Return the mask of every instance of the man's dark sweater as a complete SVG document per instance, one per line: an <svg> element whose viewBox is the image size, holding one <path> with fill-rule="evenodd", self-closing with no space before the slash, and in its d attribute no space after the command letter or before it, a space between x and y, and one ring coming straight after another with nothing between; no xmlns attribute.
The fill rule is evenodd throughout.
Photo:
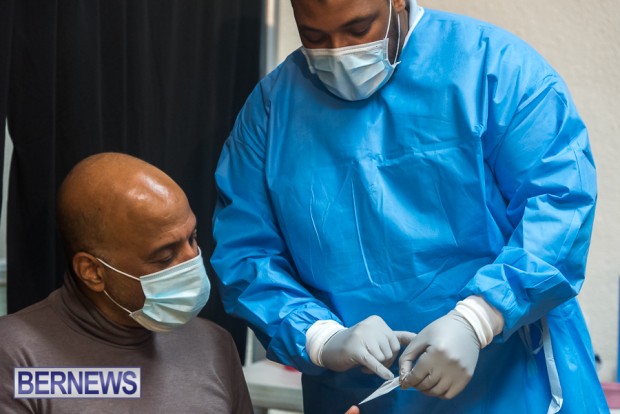
<svg viewBox="0 0 620 414"><path fill-rule="evenodd" d="M252 413L252 408L237 351L231 337L225 330L206 320L197 318L181 328L167 333L153 333L145 329L124 327L106 319L78 289L73 278L67 276L63 287L53 292L48 298L17 313L0 318L0 413L59 413L63 414L84 413ZM141 399L13 399L14 367L64 367L141 367Z"/></svg>

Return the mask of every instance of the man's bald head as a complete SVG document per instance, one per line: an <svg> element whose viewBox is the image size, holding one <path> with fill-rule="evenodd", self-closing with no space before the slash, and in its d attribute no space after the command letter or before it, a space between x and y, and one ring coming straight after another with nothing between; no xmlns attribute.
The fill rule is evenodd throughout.
<svg viewBox="0 0 620 414"><path fill-rule="evenodd" d="M122 242L126 232L141 231L140 226L145 225L149 226L157 225L158 207L183 201L187 204L184 193L172 179L153 165L131 156L119 153L102 153L88 157L76 165L65 178L58 193L57 206L57 220L69 261L76 252L83 251L93 253L103 247Z"/></svg>

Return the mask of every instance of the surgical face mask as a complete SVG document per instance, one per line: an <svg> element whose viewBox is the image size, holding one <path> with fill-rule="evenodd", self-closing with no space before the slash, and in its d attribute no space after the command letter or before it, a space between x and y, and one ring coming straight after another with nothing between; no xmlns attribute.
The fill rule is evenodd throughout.
<svg viewBox="0 0 620 414"><path fill-rule="evenodd" d="M157 332L166 332L179 327L185 324L195 317L207 302L210 294L210 282L205 269L200 250L198 255L194 258L161 271L139 277L133 276L114 268L102 260L98 259L103 265L116 272L132 279L139 281L145 296L143 308L132 312L118 303L104 290L109 299L129 314L132 318L146 329Z"/></svg>
<svg viewBox="0 0 620 414"><path fill-rule="evenodd" d="M392 0L389 0L389 14L388 27L384 39L364 44L337 48L311 49L302 47L301 51L305 56L311 73L315 73L330 92L343 99L351 101L366 99L384 85L390 78L399 62L396 62L400 47L400 19L397 18L398 24L398 41L394 64L389 62L389 32L392 14Z"/></svg>

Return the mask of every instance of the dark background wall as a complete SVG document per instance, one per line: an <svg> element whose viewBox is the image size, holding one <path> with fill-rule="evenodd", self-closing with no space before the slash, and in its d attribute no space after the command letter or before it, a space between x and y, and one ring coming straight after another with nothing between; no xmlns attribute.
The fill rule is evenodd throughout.
<svg viewBox="0 0 620 414"><path fill-rule="evenodd" d="M212 251L211 216L216 198L213 173L221 147L243 102L259 78L259 56L261 1L251 0L0 0L0 122L6 119L14 148L10 168L7 225L7 312L12 313L44 298L62 283L65 265L54 222L55 191L70 168L85 156L104 151L118 151L138 156L167 172L185 190L198 220L199 243L207 259ZM214 293L202 313L232 332L242 356L245 344L245 325L224 314L215 282ZM0 130L0 148L4 148L5 133Z"/></svg>

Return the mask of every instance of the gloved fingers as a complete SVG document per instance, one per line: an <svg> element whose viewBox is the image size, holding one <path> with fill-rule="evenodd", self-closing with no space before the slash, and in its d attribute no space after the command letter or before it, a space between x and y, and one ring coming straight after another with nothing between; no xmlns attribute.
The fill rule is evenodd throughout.
<svg viewBox="0 0 620 414"><path fill-rule="evenodd" d="M404 337L405 335L398 335L404 331L393 331L392 334L387 337L389 344L390 357L383 361L383 365L389 368L391 366L398 355L402 346L401 336ZM405 339L406 343L403 345L408 345L411 340L412 336L415 337L415 335L405 331L407 339ZM385 355L385 348L384 353Z"/></svg>
<svg viewBox="0 0 620 414"><path fill-rule="evenodd" d="M406 386L404 386L406 379L412 369L413 365L413 361L409 360L404 360L403 362L402 357L399 361L399 374L400 378L401 388L409 388Z"/></svg>
<svg viewBox="0 0 620 414"><path fill-rule="evenodd" d="M368 328L375 331L391 332L391 329L381 317L377 315L372 315L357 324L357 325L361 327Z"/></svg>
<svg viewBox="0 0 620 414"><path fill-rule="evenodd" d="M417 388L427 377L433 370L432 358L429 357L428 353L423 353L418 359L415 365L411 371L407 374L403 378L401 370L401 388ZM436 374L441 378L440 374Z"/></svg>
<svg viewBox="0 0 620 414"><path fill-rule="evenodd" d="M443 395L439 397L439 398L447 400L454 398L457 395L463 390L454 387L450 387Z"/></svg>
<svg viewBox="0 0 620 414"><path fill-rule="evenodd" d="M452 384L452 380L447 377L440 377L436 384L432 387L423 392L425 395L433 397L443 398L449 390Z"/></svg>
<svg viewBox="0 0 620 414"><path fill-rule="evenodd" d="M399 371L402 384L406 376L410 375L414 363L426 349L428 345L425 341L421 340L419 335L412 339L412 340L402 353L399 359ZM419 379L422 380L423 378Z"/></svg>
<svg viewBox="0 0 620 414"><path fill-rule="evenodd" d="M386 380L391 380L394 376L390 370L388 369L379 361L372 355L370 353L366 353L359 362L362 365L368 369L373 373Z"/></svg>
<svg viewBox="0 0 620 414"><path fill-rule="evenodd" d="M431 397L435 397L443 399L452 399L462 391L469 382L470 378L454 378L449 375L444 375L436 385L430 389L424 390L420 387L415 387L426 395Z"/></svg>
<svg viewBox="0 0 620 414"><path fill-rule="evenodd" d="M394 331L394 333L399 343L399 349L403 346L407 346L416 336L416 334L408 331Z"/></svg>
<svg viewBox="0 0 620 414"><path fill-rule="evenodd" d="M391 343L387 341L379 343L377 347L369 347L368 349L369 353L375 357L383 366L389 369L398 355L400 348L398 341L395 341L398 346L395 350L391 348ZM396 336L393 337L396 338Z"/></svg>
<svg viewBox="0 0 620 414"><path fill-rule="evenodd" d="M392 365L397 356L397 354L394 354L390 359L382 361L380 361L383 366L389 369ZM366 374L374 374L374 372L365 367L362 367L361 371Z"/></svg>
<svg viewBox="0 0 620 414"><path fill-rule="evenodd" d="M412 340L416 337L416 334L411 332L405 331L393 331L395 335L394 336L397 342L395 344L391 343L393 347L394 354L392 358L384 364L386 367L390 367L393 363L397 356L402 346L408 346Z"/></svg>
<svg viewBox="0 0 620 414"><path fill-rule="evenodd" d="M380 347L383 354L383 361L385 366L385 361L392 359L397 355L400 350L400 344L397 337L392 333L385 338L385 340L380 342Z"/></svg>
<svg viewBox="0 0 620 414"><path fill-rule="evenodd" d="M365 347L368 353L369 353L380 362L386 361L392 357L393 353L389 345L389 343L385 338L381 338L381 340L373 340L365 343Z"/></svg>
<svg viewBox="0 0 620 414"><path fill-rule="evenodd" d="M395 332L391 332L387 337L388 343L389 348L391 352L391 356L390 358L399 352L401 348L398 338L394 333Z"/></svg>
<svg viewBox="0 0 620 414"><path fill-rule="evenodd" d="M393 357L388 360L384 361L383 364L386 368L390 368L394 362L396 358L399 355L395 354L394 353Z"/></svg>
<svg viewBox="0 0 620 414"><path fill-rule="evenodd" d="M425 393L426 393L436 387L437 385L440 381L441 377L437 375L433 376L433 372L429 372L428 374L415 388Z"/></svg>
<svg viewBox="0 0 620 414"><path fill-rule="evenodd" d="M395 355L393 358L387 361L382 362L382 365L389 369L393 363L396 357ZM362 373L367 374L372 374L374 375L375 373L364 366L362 366L361 371Z"/></svg>
<svg viewBox="0 0 620 414"><path fill-rule="evenodd" d="M465 376L460 378L455 381L453 380L451 385L441 398L446 399L452 399L462 391L469 382L471 378L470 376Z"/></svg>
<svg viewBox="0 0 620 414"><path fill-rule="evenodd" d="M436 373L434 373L429 376L432 378L434 385L423 390L421 386L415 388L421 391L426 395L430 397L435 397L442 398L448 391L452 385L452 379L448 376L442 376ZM426 385L431 384L431 381L427 376L422 383L426 388Z"/></svg>

